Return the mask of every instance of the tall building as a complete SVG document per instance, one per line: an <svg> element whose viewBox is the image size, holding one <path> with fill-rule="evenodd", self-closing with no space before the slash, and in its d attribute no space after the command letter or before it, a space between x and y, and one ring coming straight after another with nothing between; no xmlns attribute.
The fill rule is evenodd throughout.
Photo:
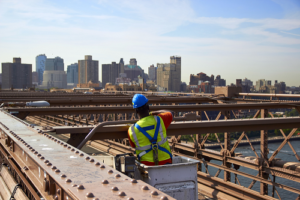
<svg viewBox="0 0 300 200"><path fill-rule="evenodd" d="M92 56L88 55L86 55L85 58L85 60L78 60L78 84L86 84L90 82L91 83L95 83L93 84L99 83L99 77L98 73L99 69L98 61L94 60L92 60Z"/></svg>
<svg viewBox="0 0 300 200"><path fill-rule="evenodd" d="M71 83L78 84L78 63L73 63L75 64L68 65L67 68L67 83Z"/></svg>
<svg viewBox="0 0 300 200"><path fill-rule="evenodd" d="M262 88L260 87L264 87L271 86L271 80L259 79L260 80L256 81L256 85L255 88L258 93Z"/></svg>
<svg viewBox="0 0 300 200"><path fill-rule="evenodd" d="M130 60L130 64L128 65L135 65L136 67L137 63L137 60L135 58L131 58Z"/></svg>
<svg viewBox="0 0 300 200"><path fill-rule="evenodd" d="M2 74L0 72L0 85L2 85Z"/></svg>
<svg viewBox="0 0 300 200"><path fill-rule="evenodd" d="M104 88L106 84L107 83L111 83L113 86L116 82L116 80L122 72L123 75L124 71L124 62L122 57L119 64L115 62L113 62L110 64L102 64L102 84Z"/></svg>
<svg viewBox="0 0 300 200"><path fill-rule="evenodd" d="M173 91L178 92L180 91L181 77L181 57L175 56L171 56L170 59L170 63L164 64L157 63L157 85L165 89L165 91Z"/></svg>
<svg viewBox="0 0 300 200"><path fill-rule="evenodd" d="M201 73L196 74L198 75L190 74L190 83L188 84L193 85L198 85L199 83L199 81L204 82L209 81L213 86L214 82L214 75L211 75L211 77L207 76L205 73L201 72Z"/></svg>
<svg viewBox="0 0 300 200"><path fill-rule="evenodd" d="M38 83L39 85L42 84L43 78L43 74L45 69L46 61L47 58L45 54L41 54L37 56L36 57L36 71L38 74Z"/></svg>
<svg viewBox="0 0 300 200"><path fill-rule="evenodd" d="M17 88L28 88L32 86L32 65L30 64L22 64L21 62L21 58L13 58L13 63L2 63L2 89Z"/></svg>
<svg viewBox="0 0 300 200"><path fill-rule="evenodd" d="M150 65L152 66L148 67L148 72L149 80L151 80L155 82L156 82L157 67L154 67L154 65Z"/></svg>
<svg viewBox="0 0 300 200"><path fill-rule="evenodd" d="M214 81L214 85L217 86L226 86L226 80L225 79L221 79L221 76L219 75L217 75L215 80Z"/></svg>
<svg viewBox="0 0 300 200"><path fill-rule="evenodd" d="M67 88L67 75L65 71L64 70L64 61L63 59L59 57L54 57L56 58L47 58L46 61L45 70L43 74L43 78L42 87L47 88L58 88L62 89Z"/></svg>
<svg viewBox="0 0 300 200"><path fill-rule="evenodd" d="M37 86L38 84L38 72L32 72L32 85L33 85Z"/></svg>
<svg viewBox="0 0 300 200"><path fill-rule="evenodd" d="M144 70L139 66L138 67L137 62L135 58L131 58L129 63L130 63L129 65L125 65L124 68L124 73L126 73L127 77L128 78L129 78L133 81L139 82L138 81L138 76L145 78Z"/></svg>
<svg viewBox="0 0 300 200"><path fill-rule="evenodd" d="M253 86L253 82L250 80L246 78L242 80L242 85L248 85L246 86L252 87Z"/></svg>

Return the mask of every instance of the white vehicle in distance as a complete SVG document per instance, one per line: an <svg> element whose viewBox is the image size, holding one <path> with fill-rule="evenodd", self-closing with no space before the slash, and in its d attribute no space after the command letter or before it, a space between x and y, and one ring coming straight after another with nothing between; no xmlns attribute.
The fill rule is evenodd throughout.
<svg viewBox="0 0 300 200"><path fill-rule="evenodd" d="M46 101L34 101L32 102L26 102L26 106L29 107L49 107L50 105L51 104Z"/></svg>

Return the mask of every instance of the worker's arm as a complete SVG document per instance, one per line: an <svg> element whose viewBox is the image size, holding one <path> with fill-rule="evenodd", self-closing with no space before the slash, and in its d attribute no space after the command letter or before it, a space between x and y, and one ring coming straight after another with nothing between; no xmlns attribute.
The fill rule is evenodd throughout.
<svg viewBox="0 0 300 200"><path fill-rule="evenodd" d="M174 117L174 112L169 110L159 110L157 111L153 111L152 110L151 115L157 115L162 114L168 112L169 112L173 115L171 116Z"/></svg>

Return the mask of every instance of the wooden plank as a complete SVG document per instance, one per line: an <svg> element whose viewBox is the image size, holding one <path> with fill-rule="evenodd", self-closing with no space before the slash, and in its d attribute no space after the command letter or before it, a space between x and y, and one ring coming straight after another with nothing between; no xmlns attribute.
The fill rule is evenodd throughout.
<svg viewBox="0 0 300 200"><path fill-rule="evenodd" d="M5 200L9 200L11 196L11 194L9 190L2 177L0 177L0 186L1 190L0 188L0 193L3 199Z"/></svg>
<svg viewBox="0 0 300 200"><path fill-rule="evenodd" d="M25 194L21 188L18 188L16 191L15 195L14 193L14 198L17 200L29 200L29 199Z"/></svg>
<svg viewBox="0 0 300 200"><path fill-rule="evenodd" d="M4 166L2 166L1 172L0 174L8 188L10 192L11 193L12 193L14 189L17 184L17 183L11 175L9 171L8 172L8 168Z"/></svg>

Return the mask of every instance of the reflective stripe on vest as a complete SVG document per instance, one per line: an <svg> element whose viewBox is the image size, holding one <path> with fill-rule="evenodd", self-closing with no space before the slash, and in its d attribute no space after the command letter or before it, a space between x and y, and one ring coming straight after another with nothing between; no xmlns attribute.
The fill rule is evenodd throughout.
<svg viewBox="0 0 300 200"><path fill-rule="evenodd" d="M136 144L136 150L141 150L142 152L138 155L138 159L140 160L142 156L146 154L152 150L152 145L157 145L158 149L168 154L169 154L170 158L172 158L172 155L166 148L159 146L163 144L167 141L167 137L164 137L160 120L159 116L155 116L154 118L156 122L156 126L154 136L153 138L141 127L137 124L131 126L131 132ZM151 145L147 145L142 147L140 146L138 141L137 136L134 130L134 127L136 127L139 131L140 132L147 137L152 144ZM159 142L157 142L158 131L160 133L161 141Z"/></svg>

